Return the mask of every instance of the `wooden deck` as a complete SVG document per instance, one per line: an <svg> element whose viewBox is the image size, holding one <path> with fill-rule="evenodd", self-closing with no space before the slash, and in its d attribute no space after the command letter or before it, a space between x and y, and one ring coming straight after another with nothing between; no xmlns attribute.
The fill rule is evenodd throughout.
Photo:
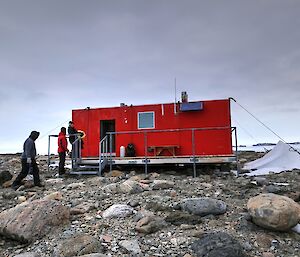
<svg viewBox="0 0 300 257"><path fill-rule="evenodd" d="M113 165L145 165L146 160L148 165L149 164L193 164L194 162L198 164L215 164L232 163L236 162L236 155L219 156L211 155L206 156L195 156L195 161L193 156L151 156L143 157L145 156L139 157L118 157L112 156L111 161ZM91 164L96 165L94 164L99 164L99 159L95 157L96 158L83 158L80 164L87 164L85 165ZM108 162L110 162L110 158L108 155Z"/></svg>

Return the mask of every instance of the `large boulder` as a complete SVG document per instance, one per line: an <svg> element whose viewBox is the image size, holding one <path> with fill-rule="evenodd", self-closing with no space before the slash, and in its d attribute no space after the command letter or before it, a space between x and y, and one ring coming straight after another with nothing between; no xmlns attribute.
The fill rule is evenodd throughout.
<svg viewBox="0 0 300 257"><path fill-rule="evenodd" d="M225 203L223 201L206 197L202 197L198 198L192 198L184 199L180 204L181 209L186 211L195 215L204 216L212 214L215 215L222 214L226 212L227 207Z"/></svg>
<svg viewBox="0 0 300 257"><path fill-rule="evenodd" d="M252 218L252 221L259 226L269 229L279 231L286 231L293 227L297 225L300 220L300 206L295 202L291 199L285 196L269 193L267 194L261 194L257 196L250 199L247 204L248 211Z"/></svg>
<svg viewBox="0 0 300 257"><path fill-rule="evenodd" d="M195 257L244 257L246 256L244 252L242 247L238 241L228 234L223 232L213 232L211 233L204 234L201 238L197 240L192 243L191 247L195 254Z"/></svg>
<svg viewBox="0 0 300 257"><path fill-rule="evenodd" d="M6 237L23 242L31 242L37 239L42 237L50 231L53 226L57 226L61 224L66 223L69 219L70 214L69 209L57 201L53 200L47 200L43 199L41 200L37 200L30 202L25 202L14 207L10 209L4 211L0 213L0 234Z"/></svg>

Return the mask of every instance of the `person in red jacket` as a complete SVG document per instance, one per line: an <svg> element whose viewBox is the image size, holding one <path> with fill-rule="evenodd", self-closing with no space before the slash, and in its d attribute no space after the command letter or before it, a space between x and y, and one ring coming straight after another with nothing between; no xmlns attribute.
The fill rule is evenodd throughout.
<svg viewBox="0 0 300 257"><path fill-rule="evenodd" d="M62 127L58 137L58 145L59 163L59 176L65 174L65 167L64 169L65 163L66 153L70 152L69 151L67 147L68 143L67 144L66 133L66 128L64 127Z"/></svg>

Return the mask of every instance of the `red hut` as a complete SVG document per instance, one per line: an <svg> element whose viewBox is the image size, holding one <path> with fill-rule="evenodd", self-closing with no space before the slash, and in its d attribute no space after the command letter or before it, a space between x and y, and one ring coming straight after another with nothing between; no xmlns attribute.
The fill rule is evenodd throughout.
<svg viewBox="0 0 300 257"><path fill-rule="evenodd" d="M77 109L72 111L72 118L76 128L85 132L84 143L84 147L81 154L82 158L97 158L104 153L110 153L111 164L139 164L148 163L218 163L231 162L235 159L233 155L232 144L232 132L230 112L230 99L199 101L188 102L184 97L182 102L142 105L135 106L122 104L118 107ZM128 146L133 146L133 150L129 153Z"/></svg>

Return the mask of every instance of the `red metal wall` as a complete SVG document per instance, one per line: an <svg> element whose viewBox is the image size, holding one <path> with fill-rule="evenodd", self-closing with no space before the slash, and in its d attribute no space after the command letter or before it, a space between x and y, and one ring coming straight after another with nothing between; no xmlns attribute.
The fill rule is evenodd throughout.
<svg viewBox="0 0 300 257"><path fill-rule="evenodd" d="M179 147L176 151L176 155L192 155L192 131L170 132L157 132L149 133L153 130L194 128L202 128L225 127L228 129L216 130L205 130L195 131L195 155L225 155L232 154L232 150L231 129L227 127L231 127L230 110L230 99L223 100L217 100L203 101L203 110L197 111L179 112L179 104L177 104L177 114L174 113L174 103L136 106L130 106L106 108L88 109L72 110L72 118L76 128L85 131L86 135L84 139L84 148L82 154L85 157L98 156L99 152L100 130L100 120L115 120L115 124L116 132L127 131L147 131L147 146L179 145ZM144 156L145 145L143 133L137 133L126 135L116 135L116 153L119 157L120 150L120 146L127 146L128 143L134 143L137 156ZM155 111L155 129L138 129L138 112L145 112L148 111ZM165 150L161 155L170 155ZM154 152L148 152L147 155L151 156Z"/></svg>

